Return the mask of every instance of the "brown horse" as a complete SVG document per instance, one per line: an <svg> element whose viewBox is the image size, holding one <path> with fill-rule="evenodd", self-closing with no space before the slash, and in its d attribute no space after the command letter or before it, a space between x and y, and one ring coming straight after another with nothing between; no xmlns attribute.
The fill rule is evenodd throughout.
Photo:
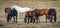
<svg viewBox="0 0 60 28"><path fill-rule="evenodd" d="M48 9L36 9L34 10L35 12L35 16L37 20L38 23L39 17L40 16L45 15L46 17L46 23L49 16L48 15Z"/></svg>
<svg viewBox="0 0 60 28"><path fill-rule="evenodd" d="M34 24L34 20L35 12L33 11L30 11L26 12L26 13L24 21L25 23L33 22ZM27 22L27 21L28 21L29 22Z"/></svg>

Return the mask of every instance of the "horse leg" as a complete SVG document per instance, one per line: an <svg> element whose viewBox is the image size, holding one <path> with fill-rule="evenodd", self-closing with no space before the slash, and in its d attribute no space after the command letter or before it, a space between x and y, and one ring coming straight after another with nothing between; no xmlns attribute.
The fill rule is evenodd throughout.
<svg viewBox="0 0 60 28"><path fill-rule="evenodd" d="M35 23L35 17L33 17L33 23Z"/></svg>
<svg viewBox="0 0 60 28"><path fill-rule="evenodd" d="M54 15L54 22L56 22L56 15Z"/></svg>
<svg viewBox="0 0 60 28"><path fill-rule="evenodd" d="M26 19L27 21L27 16L25 16L24 20L25 24L27 22Z"/></svg>
<svg viewBox="0 0 60 28"><path fill-rule="evenodd" d="M38 23L40 21L38 16L37 18L36 16L36 23Z"/></svg>
<svg viewBox="0 0 60 28"><path fill-rule="evenodd" d="M26 13L24 20L25 23L27 23L28 19L28 15Z"/></svg>
<svg viewBox="0 0 60 28"><path fill-rule="evenodd" d="M9 22L9 14L7 17L7 22Z"/></svg>
<svg viewBox="0 0 60 28"><path fill-rule="evenodd" d="M50 20L50 15L48 15L48 19Z"/></svg>
<svg viewBox="0 0 60 28"><path fill-rule="evenodd" d="M26 18L24 18L24 22L26 23Z"/></svg>
<svg viewBox="0 0 60 28"><path fill-rule="evenodd" d="M33 19L33 23L35 23L36 17L31 18Z"/></svg>
<svg viewBox="0 0 60 28"><path fill-rule="evenodd" d="M30 17L28 17L28 22L29 24Z"/></svg>
<svg viewBox="0 0 60 28"><path fill-rule="evenodd" d="M46 17L46 21L47 23L48 16L47 14Z"/></svg>
<svg viewBox="0 0 60 28"><path fill-rule="evenodd" d="M16 19L15 17L16 21L17 24L17 19L18 19L16 15Z"/></svg>
<svg viewBox="0 0 60 28"><path fill-rule="evenodd" d="M37 23L41 21L40 20L38 16L37 19Z"/></svg>
<svg viewBox="0 0 60 28"><path fill-rule="evenodd" d="M9 17L10 23L11 21L12 16Z"/></svg>
<svg viewBox="0 0 60 28"><path fill-rule="evenodd" d="M13 16L14 21L12 22L15 22L15 16Z"/></svg>
<svg viewBox="0 0 60 28"><path fill-rule="evenodd" d="M52 20L53 16L51 14L50 16L50 22L52 22Z"/></svg>
<svg viewBox="0 0 60 28"><path fill-rule="evenodd" d="M30 21L32 24L33 17L30 17Z"/></svg>

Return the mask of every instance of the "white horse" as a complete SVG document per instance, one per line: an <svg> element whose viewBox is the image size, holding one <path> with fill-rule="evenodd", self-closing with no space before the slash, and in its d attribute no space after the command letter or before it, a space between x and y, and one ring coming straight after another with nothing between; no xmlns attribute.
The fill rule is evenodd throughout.
<svg viewBox="0 0 60 28"><path fill-rule="evenodd" d="M23 13L33 10L31 8L25 7L20 7L16 5L12 6L11 5L11 9L15 8L18 12L18 19L19 17L19 13Z"/></svg>

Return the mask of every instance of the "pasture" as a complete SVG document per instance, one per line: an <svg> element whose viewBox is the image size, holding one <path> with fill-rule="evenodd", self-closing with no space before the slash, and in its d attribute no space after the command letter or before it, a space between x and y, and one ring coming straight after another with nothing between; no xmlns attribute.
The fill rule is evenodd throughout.
<svg viewBox="0 0 60 28"><path fill-rule="evenodd" d="M60 0L56 0L54 1L50 0L52 1L48 0L44 1L45 0L0 0L0 28L60 28ZM34 23L35 24L31 23L27 24L24 23L24 19L25 13L20 13L18 21L18 23L13 23L13 18L11 22L12 23L7 23L6 21L5 12L4 14L4 9L7 7L11 7L13 5L17 5L21 7L29 7L33 9L34 8L40 8L38 9L45 8L49 8L47 9L51 8L55 8L57 12L57 23L50 23L48 19L48 22L46 24L45 19L45 15L39 17L40 21L38 24Z"/></svg>

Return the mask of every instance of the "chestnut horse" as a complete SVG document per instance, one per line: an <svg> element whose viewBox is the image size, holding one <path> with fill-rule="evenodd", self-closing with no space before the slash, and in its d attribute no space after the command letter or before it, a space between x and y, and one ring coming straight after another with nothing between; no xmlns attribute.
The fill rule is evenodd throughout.
<svg viewBox="0 0 60 28"><path fill-rule="evenodd" d="M8 7L6 8L5 9L5 15L7 19L7 22L10 22L12 17L14 18L14 23L16 19L16 24L17 22L17 12L15 8L11 9L12 8Z"/></svg>
<svg viewBox="0 0 60 28"><path fill-rule="evenodd" d="M27 13L26 11L24 22L27 23L31 22L32 23L33 22L34 24L34 20L35 12L33 11L28 11Z"/></svg>
<svg viewBox="0 0 60 28"><path fill-rule="evenodd" d="M34 11L35 13L35 17L37 21L37 24L39 20L40 22L39 17L40 16L45 15L46 17L46 23L48 18L49 19L48 9L35 9Z"/></svg>

